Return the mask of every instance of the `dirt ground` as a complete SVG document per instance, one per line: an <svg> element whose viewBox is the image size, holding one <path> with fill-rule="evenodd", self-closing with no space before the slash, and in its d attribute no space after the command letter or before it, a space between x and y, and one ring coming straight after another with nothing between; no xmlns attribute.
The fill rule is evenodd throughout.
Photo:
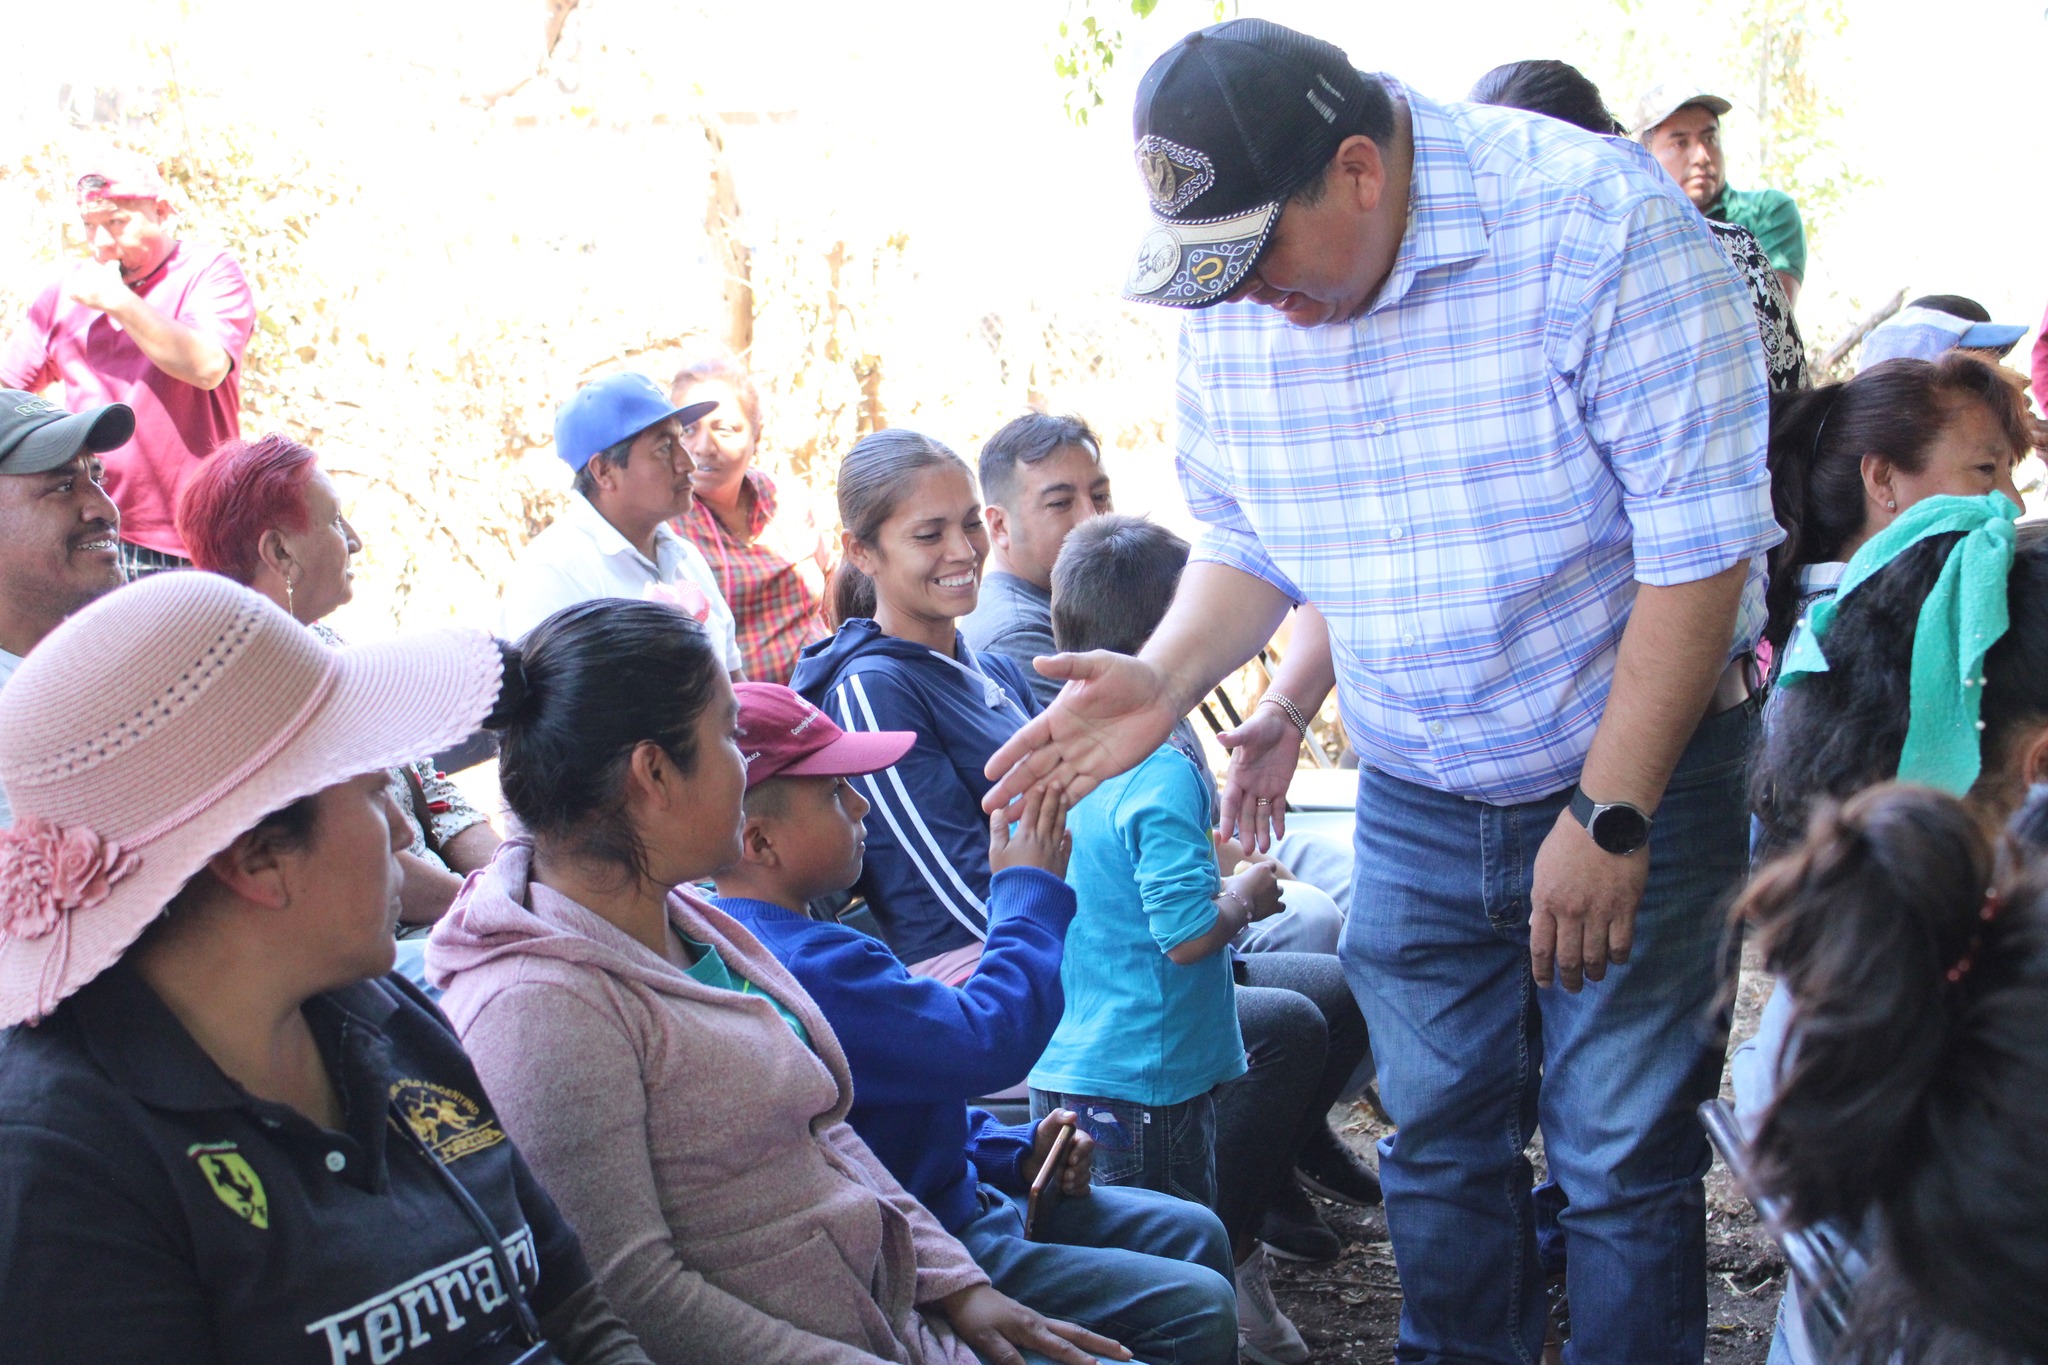
<svg viewBox="0 0 2048 1365"><path fill-rule="evenodd" d="M1303 1333L1318 1365L1379 1365L1392 1359L1402 1298L1382 1210L1359 1210L1317 1200L1318 1208L1347 1245L1339 1260L1318 1265L1273 1261L1275 1296ZM1766 1360L1777 1302L1783 1287L1784 1266L1780 1254L1717 1159L1708 1177L1709 1304L1707 1360L1712 1365L1761 1365ZM1746 961L1737 1003L1734 1038L1739 1040L1752 1034L1771 980L1751 961ZM1360 1104L1332 1113L1348 1140L1371 1158L1372 1144L1391 1130ZM1540 1163L1540 1134L1533 1156ZM1731 1095L1724 1076L1723 1095Z"/></svg>

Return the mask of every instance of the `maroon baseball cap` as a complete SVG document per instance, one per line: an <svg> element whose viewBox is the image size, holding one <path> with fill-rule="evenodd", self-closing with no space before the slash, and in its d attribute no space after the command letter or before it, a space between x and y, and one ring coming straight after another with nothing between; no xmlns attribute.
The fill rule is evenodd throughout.
<svg viewBox="0 0 2048 1365"><path fill-rule="evenodd" d="M902 758L916 742L916 733L907 731L845 733L831 718L789 688L769 683L741 682L733 687L738 703L739 746L746 761L748 788L778 776L856 776L882 770Z"/></svg>
<svg viewBox="0 0 2048 1365"><path fill-rule="evenodd" d="M81 205L102 199L167 199L168 193L162 174L154 163L135 154L114 151L101 153L96 159L84 163L74 178L77 199Z"/></svg>

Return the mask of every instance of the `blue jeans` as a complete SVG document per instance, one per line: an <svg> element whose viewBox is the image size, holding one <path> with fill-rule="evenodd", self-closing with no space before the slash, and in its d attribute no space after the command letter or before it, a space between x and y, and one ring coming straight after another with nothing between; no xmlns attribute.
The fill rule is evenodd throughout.
<svg viewBox="0 0 2048 1365"><path fill-rule="evenodd" d="M1755 717L1746 705L1703 722L1686 749L1653 824L1647 889L1637 913L1633 959L1576 995L1534 987L1527 953L1534 857L1565 806L1568 792L1513 807L1487 806L1364 770L1360 780L1356 887L1341 956L1369 1025L1384 1104L1400 1130L1379 1145L1387 1216L1404 1295L1397 1361L1523 1362L1540 1359L1546 1312L1525 1146L1540 1121L1551 1175L1563 1191L1574 1365L1697 1365L1704 1357L1706 1302L1703 1180L1711 1154L1693 1109L1716 1092L1721 1063L1708 1019L1719 980L1723 906L1747 868L1746 765Z"/></svg>
<svg viewBox="0 0 2048 1365"><path fill-rule="evenodd" d="M1023 1201L985 1184L979 1187L979 1212L956 1234L999 1291L1047 1316L1078 1324L1125 1344L1138 1360L1165 1365L1231 1365L1236 1353L1237 1323L1231 1260L1222 1226L1210 1210L1179 1198L1142 1189L1096 1187L1085 1197L1063 1199L1048 1216L1045 1242L1025 1239Z"/></svg>
<svg viewBox="0 0 2048 1365"><path fill-rule="evenodd" d="M1030 1089L1032 1119L1037 1122L1057 1108L1075 1111L1079 1127L1096 1141L1092 1180L1096 1186L1134 1187L1171 1195L1214 1209L1217 1197L1215 1159L1216 1107L1214 1090L1175 1105L1150 1106L1109 1098Z"/></svg>

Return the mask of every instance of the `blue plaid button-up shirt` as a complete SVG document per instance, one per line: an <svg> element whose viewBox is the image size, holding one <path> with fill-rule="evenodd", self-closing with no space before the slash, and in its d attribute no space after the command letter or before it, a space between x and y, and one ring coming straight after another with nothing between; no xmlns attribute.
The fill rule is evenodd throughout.
<svg viewBox="0 0 2048 1365"><path fill-rule="evenodd" d="M1636 586L1694 582L1750 560L1734 651L1750 648L1764 621L1762 552L1778 541L1766 466L1767 383L1751 305L1697 211L1642 149L1517 110L1431 102L1388 83L1411 112L1415 150L1409 226L1390 276L1367 312L1351 323L1298 330L1266 307L1229 303L1189 315L1181 336L1176 461L1190 510L1209 527L1195 558L1235 566L1319 607L1329 621L1345 724L1361 761L1416 784L1501 804L1538 798L1576 782L1604 707Z"/></svg>

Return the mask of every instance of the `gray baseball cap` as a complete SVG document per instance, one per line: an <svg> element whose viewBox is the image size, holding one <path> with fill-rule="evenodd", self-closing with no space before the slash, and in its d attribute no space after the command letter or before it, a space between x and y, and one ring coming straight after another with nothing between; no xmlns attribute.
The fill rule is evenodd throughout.
<svg viewBox="0 0 2048 1365"><path fill-rule="evenodd" d="M37 395L18 390L0 389L0 474L32 474L59 468L82 452L104 453L125 444L133 435L136 423L133 411L127 404L108 404L75 414Z"/></svg>
<svg viewBox="0 0 2048 1365"><path fill-rule="evenodd" d="M1634 135L1639 138L1665 121L1680 109L1689 105L1699 105L1719 116L1727 115L1733 107L1729 101L1696 85L1682 82L1665 82L1651 87L1640 96L1635 106L1631 128Z"/></svg>

